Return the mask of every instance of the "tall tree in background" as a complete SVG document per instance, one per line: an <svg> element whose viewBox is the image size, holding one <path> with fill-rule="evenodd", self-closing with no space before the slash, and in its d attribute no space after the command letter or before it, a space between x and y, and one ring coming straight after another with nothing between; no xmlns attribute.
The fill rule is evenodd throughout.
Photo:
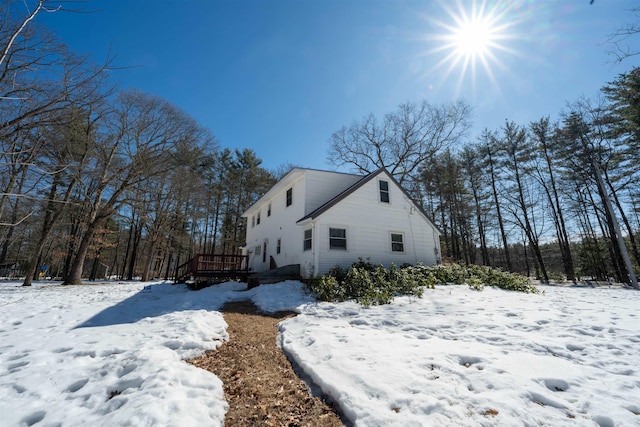
<svg viewBox="0 0 640 427"><path fill-rule="evenodd" d="M275 179L268 170L261 167L262 160L258 158L253 150L247 149L235 149L234 158L228 177L225 181L229 187L226 210L223 221L222 253L236 254L245 241L247 222L243 220L242 215L251 205L275 183Z"/></svg>
<svg viewBox="0 0 640 427"><path fill-rule="evenodd" d="M623 171L622 183L623 191L628 194L629 202L634 208L635 214L638 215L639 211L637 207L640 203L640 68L636 67L629 72L619 75L614 81L607 84L602 90L609 102L608 110L610 114L613 137L620 139L622 144L618 154L619 163L618 167ZM626 227L636 263L640 266L640 251L636 242L640 237L640 230L636 231L638 238L634 234L628 218L621 206L619 192L614 192L614 198Z"/></svg>
<svg viewBox="0 0 640 427"><path fill-rule="evenodd" d="M105 119L94 148L93 174L85 190L85 200L90 206L85 223L84 233L68 275L65 279L65 284L80 284L87 252L97 230L104 225L108 218L117 212L126 201L127 190L138 184L143 183L170 170L175 164L172 160L174 156L180 157L180 153L191 150L207 141L202 139L207 137L199 126L185 113L160 98L154 97L135 91L130 91L119 94L114 110Z"/></svg>
<svg viewBox="0 0 640 427"><path fill-rule="evenodd" d="M398 106L396 110L386 115L381 121L371 114L333 133L331 137L328 159L335 167L347 166L357 173L368 174L384 166L406 188L410 187L410 181L419 181L420 167L444 149L458 142L467 132L470 126L471 107L463 101L433 106L426 101L420 103L406 103Z"/></svg>
<svg viewBox="0 0 640 427"><path fill-rule="evenodd" d="M447 149L431 160L422 170L422 180L426 193L433 193L430 197L436 201L435 213L437 214L434 218L438 226L442 229L444 239L441 243L443 256L468 264L476 262L476 254L474 238L474 233L471 226L472 222L472 210L470 206L470 196L464 181L461 160L451 150Z"/></svg>
<svg viewBox="0 0 640 427"><path fill-rule="evenodd" d="M539 245L539 232L536 228L533 211L537 197L528 179L530 172L533 151L525 128L517 125L513 122L507 121L502 129L503 133L500 143L504 155L502 164L505 172L505 198L509 201L508 206L514 221L523 231L536 259L536 264L543 280L549 279Z"/></svg>
<svg viewBox="0 0 640 427"><path fill-rule="evenodd" d="M41 129L47 133L47 141L46 155L40 159L39 166L50 178L49 187L45 198L41 199L42 208L41 229L34 246L25 272L25 279L22 286L30 286L34 277L44 247L55 226L71 202L74 189L80 179L85 167L94 130L92 125L93 115L86 110L75 109L66 113L68 117L51 127Z"/></svg>
<svg viewBox="0 0 640 427"><path fill-rule="evenodd" d="M0 6L0 12L4 18L0 30L0 177L0 235L3 243L0 252L0 265L5 264L8 251L15 228L37 212L41 204L32 202L42 199L36 189L49 185L55 173L41 160L50 155L48 135L45 129L64 124L66 112L83 107L102 97L107 91L103 77L107 64L97 67L71 53L48 32L33 26L33 21L38 14L60 10L63 8L51 6L51 2L41 0L35 3L33 9L29 10L28 2L3 2ZM7 212L10 203L11 209Z"/></svg>
<svg viewBox="0 0 640 427"><path fill-rule="evenodd" d="M478 146L466 145L460 153L462 170L468 186L471 192L472 199L478 233L482 262L483 265L490 265L486 231L487 227L486 220L487 200L491 197L485 189L486 182L482 165L480 152Z"/></svg>
<svg viewBox="0 0 640 427"><path fill-rule="evenodd" d="M495 133L485 129L479 138L479 143L478 148L483 160L483 163L488 170L489 180L491 187L495 209L497 219L501 238L503 246L503 251L506 267L508 271L513 271L513 267L509 250L508 240L502 213L501 202L498 193L498 183L500 179L498 172L499 159L498 148L498 141Z"/></svg>
<svg viewBox="0 0 640 427"><path fill-rule="evenodd" d="M602 177L602 165L606 164L606 159L608 148L603 134L597 131L596 123L587 120L589 113L592 109L584 103L574 105L574 108L564 120L564 125L562 130L566 147L566 152L575 153L582 159L587 169L583 173L595 184L606 226L606 231L611 243L612 258L617 280L626 283L634 282L635 275L629 260L626 248L609 198L608 189Z"/></svg>
<svg viewBox="0 0 640 427"><path fill-rule="evenodd" d="M550 208L552 217L561 254L565 273L568 280L575 280L575 272L568 233L562 204L560 200L560 195L555 171L558 166L558 160L554 152L553 131L548 117L531 123L530 128L533 140L537 147L540 163L535 167L534 176L543 190Z"/></svg>

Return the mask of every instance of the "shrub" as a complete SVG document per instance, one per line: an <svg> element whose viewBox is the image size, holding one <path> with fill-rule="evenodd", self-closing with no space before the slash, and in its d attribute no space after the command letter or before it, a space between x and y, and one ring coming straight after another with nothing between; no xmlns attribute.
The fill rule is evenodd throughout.
<svg viewBox="0 0 640 427"><path fill-rule="evenodd" d="M387 270L381 265L375 265L367 261L360 259L347 270L340 267L333 267L328 274L311 279L307 283L308 288L313 292L318 300L327 301L343 301L349 299L353 299L365 307L390 303L397 295L406 295L421 297L425 289L434 288L436 284L467 284L470 288L480 291L486 286L494 286L507 290L531 293L539 293L538 289L530 283L528 279L520 275L485 266L464 266L457 264L441 265L430 267L419 264L413 266L405 265L399 268L392 264Z"/></svg>

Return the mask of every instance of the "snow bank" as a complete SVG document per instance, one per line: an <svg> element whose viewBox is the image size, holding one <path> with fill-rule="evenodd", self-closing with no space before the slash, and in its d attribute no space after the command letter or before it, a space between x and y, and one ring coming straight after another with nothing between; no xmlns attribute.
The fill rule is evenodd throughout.
<svg viewBox="0 0 640 427"><path fill-rule="evenodd" d="M97 425L161 425L165 426L222 425L227 408L220 380L214 375L183 362L208 350L214 350L228 338L225 321L217 310L226 302L254 297L264 310L275 307L279 310L294 309L297 304L310 301L298 291L299 283L290 284L297 296L292 299L282 284L270 290L257 289L247 292L246 285L232 282L194 292L181 285L172 286L168 283L141 284L137 283L103 284L64 287L42 282L28 289L6 281L0 285L0 426L16 426L36 424L74 426Z"/></svg>
<svg viewBox="0 0 640 427"><path fill-rule="evenodd" d="M299 281L246 289L244 284L228 283L193 292L180 285L123 283L72 287L50 286L19 287L17 283L0 283L0 422L1 426L48 425L152 425L175 426L222 425L227 408L220 379L183 361L216 348L228 339L224 318L218 311L225 302L252 299L262 311L294 310L302 314L280 323L281 346L319 387L336 401L345 415L358 426L597 425L640 425L640 371L637 367L640 324L637 312L640 293L626 289L543 287L545 295L524 294L488 288L479 293L464 286L441 286L426 291L422 299L403 297L388 305L365 309L351 302L337 304L312 302Z"/></svg>
<svg viewBox="0 0 640 427"><path fill-rule="evenodd" d="M360 426L487 425L640 425L639 405L640 375L637 365L640 324L637 314L640 293L623 289L582 289L545 287L545 295L524 294L488 288L479 293L464 286L439 286L434 290L427 290L422 299L398 298L394 304L365 309L353 303L307 305L299 316L281 323L282 347L323 391L334 399L348 418Z"/></svg>

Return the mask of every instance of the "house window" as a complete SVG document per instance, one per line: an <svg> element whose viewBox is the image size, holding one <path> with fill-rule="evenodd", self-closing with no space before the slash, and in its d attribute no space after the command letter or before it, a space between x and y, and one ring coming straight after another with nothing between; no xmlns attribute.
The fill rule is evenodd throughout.
<svg viewBox="0 0 640 427"><path fill-rule="evenodd" d="M346 229L334 228L329 228L329 235L330 233L329 239L330 249L339 249L346 250L347 248L346 233Z"/></svg>
<svg viewBox="0 0 640 427"><path fill-rule="evenodd" d="M281 239L277 239L276 252L276 254L280 254L281 252Z"/></svg>
<svg viewBox="0 0 640 427"><path fill-rule="evenodd" d="M256 256L257 256L261 255L262 251L262 247L263 246L259 245L255 247L255 252Z"/></svg>
<svg viewBox="0 0 640 427"><path fill-rule="evenodd" d="M379 184L380 202L388 203L390 202L389 191L389 185L388 181L380 180L379 179Z"/></svg>
<svg viewBox="0 0 640 427"><path fill-rule="evenodd" d="M404 252L404 249L403 234L395 233L391 233L391 248L392 252Z"/></svg>
<svg viewBox="0 0 640 427"><path fill-rule="evenodd" d="M303 248L306 252L306 250L311 250L312 246L312 229L306 229L308 230L304 230L304 235Z"/></svg>
<svg viewBox="0 0 640 427"><path fill-rule="evenodd" d="M267 212L267 216L270 217L271 215L271 203L269 203L268 206Z"/></svg>
<svg viewBox="0 0 640 427"><path fill-rule="evenodd" d="M292 203L292 188L291 188L287 190L286 195L286 205L287 207L291 205Z"/></svg>
<svg viewBox="0 0 640 427"><path fill-rule="evenodd" d="M261 213L259 210L256 217L256 225L259 225L260 223L261 217Z"/></svg>
<svg viewBox="0 0 640 427"><path fill-rule="evenodd" d="M252 216L252 218L251 227L254 228L255 226L255 216Z"/></svg>

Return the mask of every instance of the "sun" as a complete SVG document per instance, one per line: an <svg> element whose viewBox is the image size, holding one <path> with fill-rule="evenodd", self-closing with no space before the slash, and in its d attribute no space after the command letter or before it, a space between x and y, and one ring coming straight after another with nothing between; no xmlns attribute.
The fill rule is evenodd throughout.
<svg viewBox="0 0 640 427"><path fill-rule="evenodd" d="M478 75L482 73L495 83L494 69L504 67L499 56L506 54L518 54L507 45L509 40L516 38L513 29L517 22L511 17L509 8L497 6L501 2L494 2L494 7L489 7L486 1L463 1L459 0L455 2L439 3L444 12L441 19L432 20L438 30L438 34L434 34L427 37L437 45L429 53L445 54L432 68L433 71L446 67L445 77L458 70L460 74L459 87L465 79L470 78L474 84Z"/></svg>
<svg viewBox="0 0 640 427"><path fill-rule="evenodd" d="M457 55L466 59L473 59L479 57L481 58L489 54L495 35L495 30L491 22L485 19L474 19L474 20L463 22L459 27L454 30L450 36L452 46L455 50Z"/></svg>

